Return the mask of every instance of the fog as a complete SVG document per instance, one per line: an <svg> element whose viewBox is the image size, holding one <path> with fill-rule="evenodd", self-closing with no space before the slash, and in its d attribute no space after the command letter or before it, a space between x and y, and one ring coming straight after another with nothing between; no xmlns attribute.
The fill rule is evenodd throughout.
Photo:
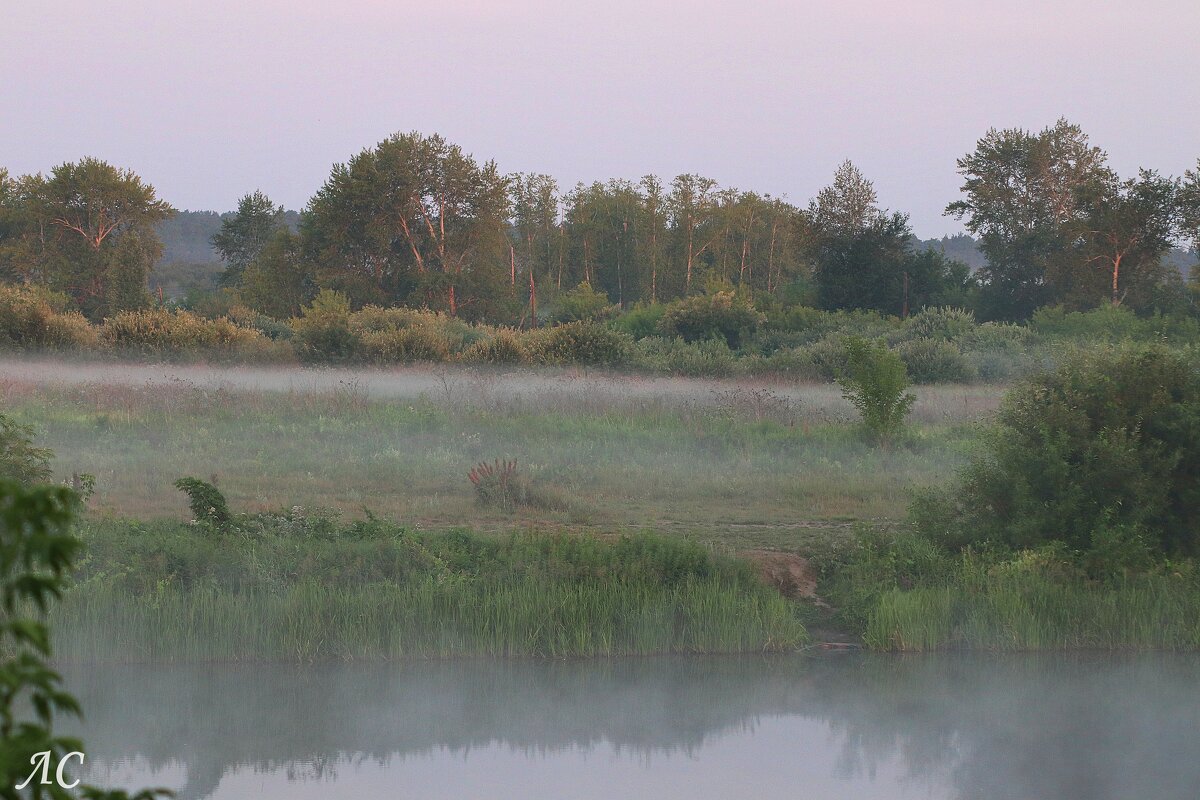
<svg viewBox="0 0 1200 800"><path fill-rule="evenodd" d="M86 729L92 775L173 784L183 798L290 798L332 796L372 797L690 797L818 797L1043 800L1193 799L1200 780L1200 674L1193 656L966 656L883 657L848 655L808 657L655 658L581 662L469 662L297 667L225 666L87 668L68 672L89 713Z"/></svg>

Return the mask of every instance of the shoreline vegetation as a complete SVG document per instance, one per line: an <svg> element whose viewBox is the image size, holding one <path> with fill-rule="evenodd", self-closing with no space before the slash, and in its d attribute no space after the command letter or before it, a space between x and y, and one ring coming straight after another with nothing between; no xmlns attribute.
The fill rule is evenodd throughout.
<svg viewBox="0 0 1200 800"><path fill-rule="evenodd" d="M163 307L120 312L97 323L70 309L69 298L38 287L0 284L0 349L20 354L131 362L159 361L232 365L393 366L409 364L456 365L509 368L582 367L625 373L705 377L766 377L784 380L833 382L845 368L846 343L855 337L881 341L900 357L912 382L920 384L975 383L1004 384L1056 365L1073 352L1116 342L1159 342L1189 353L1200 339L1200 319L1187 315L1138 315L1123 307L1103 306L1086 312L1042 307L1025 323L977 322L972 311L950 307L929 307L904 318L867 310L825 311L802 306L757 308L751 298L725 289L665 304L618 309L583 285L572 299L579 306L558 322L530 330L468 321L439 312L401 307L366 306L353 311L347 296L325 289L295 318L279 321L239 306L213 319L185 309Z"/></svg>
<svg viewBox="0 0 1200 800"><path fill-rule="evenodd" d="M1200 374L1192 352L1159 344L1098 345L1071 353L1061 365L1013 383L999 403L971 410L956 387L922 387L924 411L911 394L900 357L878 341L846 355L854 376L841 390L809 385L796 394L708 392L693 385L678 396L635 396L603 375L559 393L437 392L399 401L354 390L287 392L190 384L95 386L16 378L3 382L2 471L27 485L50 479L52 460L94 507L79 523L84 548L70 588L50 618L59 656L69 661L291 661L468 657L577 657L644 654L796 651L830 633L881 651L1200 650L1200 540ZM815 581L815 595L764 580L748 557L763 550L799 559ZM876 401L897 412L885 427L866 423ZM164 519L184 506L185 493L193 521ZM281 501L320 500L279 512Z"/></svg>

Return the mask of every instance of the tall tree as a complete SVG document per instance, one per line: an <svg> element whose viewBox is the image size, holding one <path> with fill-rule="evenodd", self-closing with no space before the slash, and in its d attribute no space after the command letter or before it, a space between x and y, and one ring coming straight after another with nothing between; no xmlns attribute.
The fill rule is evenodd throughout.
<svg viewBox="0 0 1200 800"><path fill-rule="evenodd" d="M235 214L222 219L220 230L212 236L212 244L226 265L219 282L225 286L237 286L247 266L258 258L277 231L286 226L283 207L277 206L261 191L257 190L240 198Z"/></svg>
<svg viewBox="0 0 1200 800"><path fill-rule="evenodd" d="M509 207L508 184L491 161L482 164L438 135L426 136L414 133L396 135L334 167L330 177L310 203L301 228L308 246L322 269L322 281L349 294L355 301L394 302L404 300L458 314L480 315L512 293L499 292L500 283L508 284L510 260L506 231Z"/></svg>
<svg viewBox="0 0 1200 800"><path fill-rule="evenodd" d="M1103 151L1093 146L1079 127L1061 119L1055 125L1035 134L1021 129L989 130L973 152L957 161L965 198L947 206L947 214L965 221L966 229L980 238L980 248L989 262L983 270L985 316L1024 318L1041 305L1063 299L1084 269L1077 244L1087 225L1084 198L1102 196L1104 188L1115 179Z"/></svg>
<svg viewBox="0 0 1200 800"><path fill-rule="evenodd" d="M695 271L696 259L712 247L720 232L714 229L714 220L717 203L717 184L714 180L693 174L682 174L673 179L667 204L683 265L684 280L681 294L690 294Z"/></svg>
<svg viewBox="0 0 1200 800"><path fill-rule="evenodd" d="M33 175L9 184L6 205L19 230L13 238L21 240L17 247L6 248L15 270L29 280L38 280L71 295L84 313L96 318L147 303L147 276L162 252L154 225L175 213L170 204L158 199L153 188L128 169L120 169L98 159L87 158L53 168L49 176Z"/></svg>
<svg viewBox="0 0 1200 800"><path fill-rule="evenodd" d="M1185 195L1181 194L1181 181L1160 176L1153 171L1141 170L1138 179L1110 183L1104 191L1086 199L1086 222L1082 243L1088 257L1088 263L1096 266L1108 289L1110 303L1114 306L1120 305L1130 290L1144 290L1151 284L1161 281L1160 265L1163 257L1186 232L1188 213L1184 207Z"/></svg>

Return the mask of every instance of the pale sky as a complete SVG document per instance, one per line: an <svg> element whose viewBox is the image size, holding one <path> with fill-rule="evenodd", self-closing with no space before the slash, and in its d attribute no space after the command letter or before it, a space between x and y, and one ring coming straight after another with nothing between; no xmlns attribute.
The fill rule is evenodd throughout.
<svg viewBox="0 0 1200 800"><path fill-rule="evenodd" d="M994 0L772 2L767 0L672 2L657 0L471 2L467 1L159 0L0 0L0 164L19 175L90 155L134 169L178 208L229 210L245 192L260 188L288 208L302 208L336 163L398 131L437 132L506 171L546 171L567 187L580 180L701 172L725 185L782 195L802 205L830 180L838 163L849 157L875 182L883 206L909 212L917 234L927 237L960 230L941 210L959 195L955 163L991 126L1041 129L1063 115L1082 126L1124 175L1143 165L1178 175L1200 158L1200 1Z"/></svg>

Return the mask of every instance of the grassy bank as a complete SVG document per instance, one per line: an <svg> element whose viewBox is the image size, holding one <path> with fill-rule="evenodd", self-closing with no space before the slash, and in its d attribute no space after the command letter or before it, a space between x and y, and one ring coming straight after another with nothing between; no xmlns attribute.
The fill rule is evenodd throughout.
<svg viewBox="0 0 1200 800"><path fill-rule="evenodd" d="M563 657L671 653L753 652L794 649L807 639L794 605L758 581L748 565L684 541L644 535L610 539L522 534L490 538L465 532L423 533L371 519L340 528L330 520L298 512L250 517L236 533L218 533L200 525L172 522L137 524L116 520L87 522L82 532L87 549L74 584L52 617L58 657L68 661L288 661L499 656Z"/></svg>
<svg viewBox="0 0 1200 800"><path fill-rule="evenodd" d="M1090 575L1078 555L1054 546L1037 550L946 552L904 529L893 531L859 531L852 544L836 553L823 555L821 591L838 609L838 622L861 636L868 648L887 651L977 650L990 651L1121 650L1200 650L1200 572L1191 561L1168 563L1138 573Z"/></svg>

